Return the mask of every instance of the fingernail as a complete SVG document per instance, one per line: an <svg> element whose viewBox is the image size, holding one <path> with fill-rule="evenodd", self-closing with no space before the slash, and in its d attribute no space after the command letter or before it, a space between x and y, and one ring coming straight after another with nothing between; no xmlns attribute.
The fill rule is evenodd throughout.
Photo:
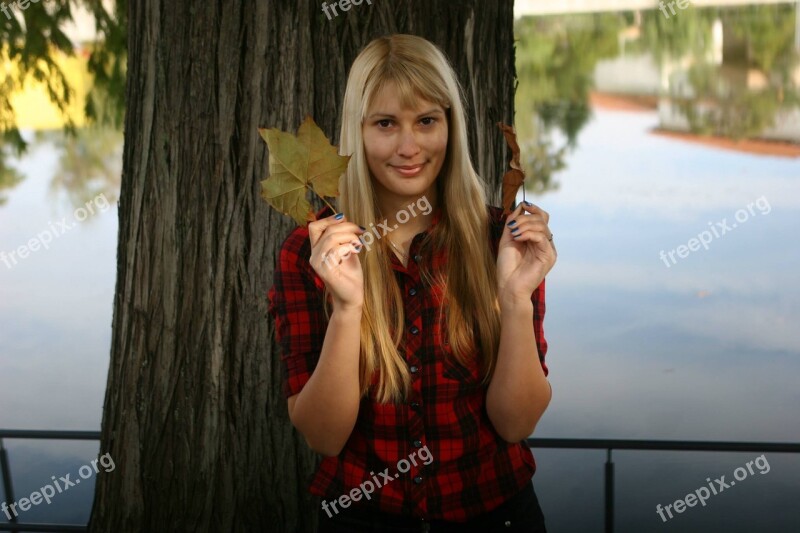
<svg viewBox="0 0 800 533"><path fill-rule="evenodd" d="M339 213L335 215L335 219L337 220L341 220L344 216L344 214L343 213Z"/></svg>
<svg viewBox="0 0 800 533"><path fill-rule="evenodd" d="M520 231L519 228L515 228L511 230L511 232L514 236L515 235Z"/></svg>
<svg viewBox="0 0 800 533"><path fill-rule="evenodd" d="M366 228L362 226L359 225L359 227L362 231L366 231Z"/></svg>
<svg viewBox="0 0 800 533"><path fill-rule="evenodd" d="M525 199L524 204L528 206L532 206L534 205L530 202L526 200Z"/></svg>
<svg viewBox="0 0 800 533"><path fill-rule="evenodd" d="M506 225L510 227L516 224L516 220L513 220L511 221Z"/></svg>

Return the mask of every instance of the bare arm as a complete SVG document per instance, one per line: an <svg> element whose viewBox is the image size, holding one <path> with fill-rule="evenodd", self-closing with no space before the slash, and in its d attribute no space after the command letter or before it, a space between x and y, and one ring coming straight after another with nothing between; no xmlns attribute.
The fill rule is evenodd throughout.
<svg viewBox="0 0 800 533"><path fill-rule="evenodd" d="M360 399L359 370L361 306L341 307L335 307L329 321L319 360L316 367L308 381L300 392L288 398L289 417L292 423L305 438L309 446L318 453L328 456L338 456L350 436L358 415Z"/></svg>
<svg viewBox="0 0 800 533"><path fill-rule="evenodd" d="M529 202L522 202L509 216L499 242L497 264L498 299L501 315L501 330L496 367L487 391L486 406L488 415L498 434L507 442L518 442L532 434L539 420L550 402L552 391L539 358L535 329L532 325L534 318L534 305L531 292L542 286L545 277L556 262L557 255L548 225L550 214Z"/></svg>
<svg viewBox="0 0 800 533"><path fill-rule="evenodd" d="M494 373L487 391L486 407L489 418L500 436L508 442L518 442L532 434L537 423L549 404L552 394L551 388L539 360L534 330L531 325L533 320L533 305L529 296L518 298L507 297L500 300L501 314L501 332L498 357Z"/></svg>

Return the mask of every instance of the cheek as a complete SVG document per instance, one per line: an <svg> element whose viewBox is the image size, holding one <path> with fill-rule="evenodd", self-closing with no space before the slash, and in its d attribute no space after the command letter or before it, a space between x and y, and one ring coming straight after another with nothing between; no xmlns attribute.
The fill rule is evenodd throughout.
<svg viewBox="0 0 800 533"><path fill-rule="evenodd" d="M440 157L443 158L446 154L448 143L449 137L446 128L440 135L436 136L435 140L433 140L432 147L434 151L438 152Z"/></svg>
<svg viewBox="0 0 800 533"><path fill-rule="evenodd" d="M364 149L367 160L371 163L375 162L376 163L386 158L387 154L387 148L386 143L383 143L376 139L372 138L364 138Z"/></svg>
<svg viewBox="0 0 800 533"><path fill-rule="evenodd" d="M447 151L447 142L449 138L449 132L445 129L437 135L434 144L435 149L443 154Z"/></svg>

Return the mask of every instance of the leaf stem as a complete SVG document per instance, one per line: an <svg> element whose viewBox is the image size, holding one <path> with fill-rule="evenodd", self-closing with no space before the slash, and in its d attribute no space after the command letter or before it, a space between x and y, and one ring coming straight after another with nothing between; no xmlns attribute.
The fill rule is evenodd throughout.
<svg viewBox="0 0 800 533"><path fill-rule="evenodd" d="M315 194L335 213L337 213L337 212L336 208L331 205L325 198L325 197L319 194L312 188L307 185L306 184L306 188L310 190Z"/></svg>

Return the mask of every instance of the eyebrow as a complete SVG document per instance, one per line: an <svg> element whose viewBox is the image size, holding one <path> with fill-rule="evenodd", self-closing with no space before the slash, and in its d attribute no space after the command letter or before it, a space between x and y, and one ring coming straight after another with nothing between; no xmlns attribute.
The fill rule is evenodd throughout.
<svg viewBox="0 0 800 533"><path fill-rule="evenodd" d="M417 118L429 115L437 114L444 115L444 111L439 108L434 108L419 114L418 113ZM367 119L372 119L378 117L383 117L395 119L396 117L395 115L388 113L377 112L372 114L367 117Z"/></svg>

